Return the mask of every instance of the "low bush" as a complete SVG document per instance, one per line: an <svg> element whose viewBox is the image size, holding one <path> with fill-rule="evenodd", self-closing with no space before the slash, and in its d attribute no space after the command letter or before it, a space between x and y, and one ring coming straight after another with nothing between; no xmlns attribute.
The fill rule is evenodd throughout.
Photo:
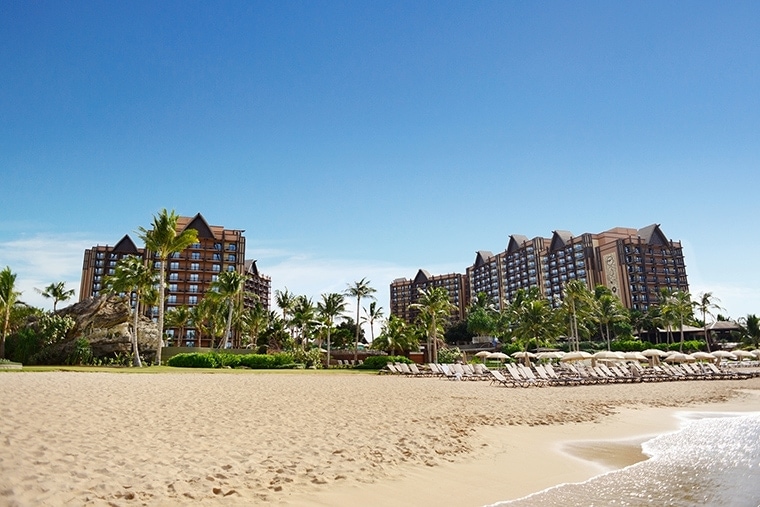
<svg viewBox="0 0 760 507"><path fill-rule="evenodd" d="M208 353L184 353L178 354L170 358L167 362L168 365L173 367L194 368L234 368L243 367L253 369L269 369L293 367L293 359L292 355L286 353L270 354L248 354L242 355L227 353L210 352Z"/></svg>
<svg viewBox="0 0 760 507"><path fill-rule="evenodd" d="M360 369L381 369L386 366L387 362L396 363L396 362L409 364L413 362L408 358L404 356L390 356L383 355L379 356L370 356L365 359L361 365L356 367Z"/></svg>

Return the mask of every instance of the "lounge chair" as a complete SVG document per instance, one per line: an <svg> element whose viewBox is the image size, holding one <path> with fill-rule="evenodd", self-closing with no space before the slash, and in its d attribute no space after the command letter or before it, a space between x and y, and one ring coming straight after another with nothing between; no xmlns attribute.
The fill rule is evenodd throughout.
<svg viewBox="0 0 760 507"><path fill-rule="evenodd" d="M534 385L540 387L544 387L549 385L549 381L544 379L539 379L533 372L530 368L521 364L517 364L517 369L526 379Z"/></svg>
<svg viewBox="0 0 760 507"><path fill-rule="evenodd" d="M522 387L529 387L534 385L524 377L520 373L515 365L508 363L505 364L506 370L510 378L516 382Z"/></svg>
<svg viewBox="0 0 760 507"><path fill-rule="evenodd" d="M497 383L500 385L507 387L515 387L519 386L524 387L528 387L528 386L511 378L507 378L500 372L496 370L489 370L491 378L491 383Z"/></svg>
<svg viewBox="0 0 760 507"><path fill-rule="evenodd" d="M549 376L551 378L559 382L563 382L567 385L579 385L583 383L583 380L580 376L566 370L562 370L563 374L558 374L550 363L546 363L548 364L543 365L543 368Z"/></svg>

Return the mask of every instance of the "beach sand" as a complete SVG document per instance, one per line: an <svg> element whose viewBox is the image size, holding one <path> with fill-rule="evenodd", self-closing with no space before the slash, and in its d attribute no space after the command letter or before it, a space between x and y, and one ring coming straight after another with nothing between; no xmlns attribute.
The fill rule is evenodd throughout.
<svg viewBox="0 0 760 507"><path fill-rule="evenodd" d="M516 389L492 386L487 382L452 382L444 380L316 372L220 374L186 373L153 375L53 372L49 373L0 373L0 505L124 505L247 505L256 504L326 506L415 504L476 507L523 496L563 482L577 482L642 459L639 443L656 434L677 429L676 410L760 411L760 378L740 381L703 381Z"/></svg>

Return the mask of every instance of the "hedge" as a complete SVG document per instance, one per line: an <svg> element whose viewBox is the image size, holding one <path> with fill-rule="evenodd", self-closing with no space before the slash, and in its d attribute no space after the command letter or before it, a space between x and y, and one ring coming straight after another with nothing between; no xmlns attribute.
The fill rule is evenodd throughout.
<svg viewBox="0 0 760 507"><path fill-rule="evenodd" d="M168 360L167 364L172 367L195 368L235 368L242 367L254 369L268 369L293 367L293 359L291 355L283 353L275 354L250 354L242 355L226 353L208 352L210 353L183 353L175 355Z"/></svg>

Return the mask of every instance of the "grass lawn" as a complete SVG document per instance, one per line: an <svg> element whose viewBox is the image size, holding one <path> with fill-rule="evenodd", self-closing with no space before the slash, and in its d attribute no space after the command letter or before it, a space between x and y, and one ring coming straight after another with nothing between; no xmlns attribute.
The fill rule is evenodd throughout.
<svg viewBox="0 0 760 507"><path fill-rule="evenodd" d="M236 369L186 368L181 368L165 366L151 366L139 368L135 367L91 366L23 366L22 370L6 370L10 372L49 372L53 371L121 373L132 374L163 374L168 373L172 374L195 373L222 374L289 374L312 375L355 374L377 374L377 370L367 370L332 368L328 370L322 369Z"/></svg>

